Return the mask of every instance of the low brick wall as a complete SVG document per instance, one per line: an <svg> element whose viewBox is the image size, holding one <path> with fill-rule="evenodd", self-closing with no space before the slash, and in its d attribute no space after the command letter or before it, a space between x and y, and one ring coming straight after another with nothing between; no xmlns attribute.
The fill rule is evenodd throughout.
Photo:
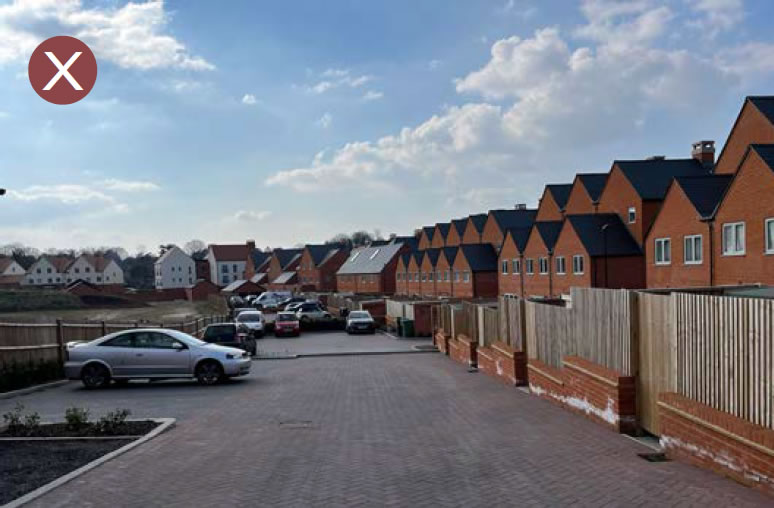
<svg viewBox="0 0 774 508"><path fill-rule="evenodd" d="M472 341L467 337L463 335L459 335L456 339L449 340L449 354L452 359L460 363L473 367L477 365L477 342Z"/></svg>
<svg viewBox="0 0 774 508"><path fill-rule="evenodd" d="M496 342L489 346L479 346L477 349L477 360L479 369L485 373L511 385L523 385L527 383L526 361L526 357L524 353L515 350L506 344L500 342Z"/></svg>
<svg viewBox="0 0 774 508"><path fill-rule="evenodd" d="M659 397L659 412L661 432L661 445L669 458L685 461L730 477L738 481L774 495L774 430L756 425L727 413L715 409L675 393L662 393Z"/></svg>
<svg viewBox="0 0 774 508"><path fill-rule="evenodd" d="M528 364L530 389L534 394L560 404L564 407L605 425L620 433L631 433L636 431L636 402L634 377L621 375L617 372L579 357L572 356L563 358L563 368L552 367L534 359L530 359Z"/></svg>
<svg viewBox="0 0 774 508"><path fill-rule="evenodd" d="M451 338L443 329L436 329L436 330L433 336L433 340L434 344L442 354L449 355L449 342Z"/></svg>

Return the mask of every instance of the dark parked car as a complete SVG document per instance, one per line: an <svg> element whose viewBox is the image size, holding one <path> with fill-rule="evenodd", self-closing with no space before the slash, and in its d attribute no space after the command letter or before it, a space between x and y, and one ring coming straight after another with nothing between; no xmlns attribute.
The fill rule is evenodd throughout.
<svg viewBox="0 0 774 508"><path fill-rule="evenodd" d="M375 333L376 325L374 320L369 311L353 311L348 314L346 325L346 330L348 334L351 334L360 332L371 333L371 334Z"/></svg>
<svg viewBox="0 0 774 508"><path fill-rule="evenodd" d="M253 355L257 353L256 339L247 334L239 331L236 323L222 323L209 325L208 324L202 337L203 341L220 345L225 346L238 348L248 352Z"/></svg>

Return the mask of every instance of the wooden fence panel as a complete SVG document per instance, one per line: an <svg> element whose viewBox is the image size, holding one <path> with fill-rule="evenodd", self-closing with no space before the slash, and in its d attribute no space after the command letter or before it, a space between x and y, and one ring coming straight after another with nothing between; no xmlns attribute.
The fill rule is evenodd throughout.
<svg viewBox="0 0 774 508"><path fill-rule="evenodd" d="M499 311L495 308L486 307L480 306L480 315L482 319L480 321L480 328L482 333L479 336L479 345L488 346L501 339L501 333Z"/></svg>
<svg viewBox="0 0 774 508"><path fill-rule="evenodd" d="M25 364L58 360L59 356L56 324L30 324L0 323L0 369L13 363Z"/></svg>
<svg viewBox="0 0 774 508"><path fill-rule="evenodd" d="M673 313L672 296L642 293L638 295L639 331L639 364L637 382L638 417L643 428L656 435L660 435L657 400L659 392L676 391L677 374L676 365L675 330L673 326Z"/></svg>

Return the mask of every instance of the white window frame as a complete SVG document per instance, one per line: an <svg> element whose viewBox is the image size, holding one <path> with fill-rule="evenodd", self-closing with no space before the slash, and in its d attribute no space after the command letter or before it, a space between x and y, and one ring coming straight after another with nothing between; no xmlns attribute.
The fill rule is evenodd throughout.
<svg viewBox="0 0 774 508"><path fill-rule="evenodd" d="M508 275L508 263L507 259L503 259L505 260L501 261L501 273L504 275Z"/></svg>
<svg viewBox="0 0 774 508"><path fill-rule="evenodd" d="M512 274L515 275L519 275L521 272L521 266L520 259L516 258L512 258L512 268L513 266Z"/></svg>
<svg viewBox="0 0 774 508"><path fill-rule="evenodd" d="M659 238L655 239L654 248L654 260L656 265L663 266L671 264L671 237L666 237L664 238ZM662 258L663 259L659 260L659 244L661 247ZM664 248L665 245L667 249Z"/></svg>
<svg viewBox="0 0 774 508"><path fill-rule="evenodd" d="M564 256L559 256L555 258L556 264L556 274L559 275L565 275L566 273L566 261Z"/></svg>
<svg viewBox="0 0 774 508"><path fill-rule="evenodd" d="M573 255L573 275L584 275L584 255Z"/></svg>
<svg viewBox="0 0 774 508"><path fill-rule="evenodd" d="M738 221L740 222L726 223L722 224L722 256L742 256L746 254L746 223L742 221ZM726 234L727 228L733 231L733 238L734 250L728 251L726 249ZM737 227L741 225L741 233L742 245L741 250L737 250L736 246L738 243Z"/></svg>
<svg viewBox="0 0 774 508"><path fill-rule="evenodd" d="M527 275L534 275L534 259L532 258L527 258L526 261L526 271Z"/></svg>
<svg viewBox="0 0 774 508"><path fill-rule="evenodd" d="M764 222L764 245L766 254L774 254L774 218L767 218Z"/></svg>
<svg viewBox="0 0 774 508"><path fill-rule="evenodd" d="M636 207L629 207L628 210L628 214L627 218L629 224L633 224L636 223Z"/></svg>
<svg viewBox="0 0 774 508"><path fill-rule="evenodd" d="M684 264L689 265L701 265L703 262L703 237L700 233L699 235L688 235L684 236L684 250L683 252ZM693 257L690 261L688 258L688 247L690 244ZM697 252L695 240L698 240L698 254Z"/></svg>
<svg viewBox="0 0 774 508"><path fill-rule="evenodd" d="M540 257L539 259L538 257L539 265L539 271L541 275L547 275L549 271L549 262L547 257ZM545 271L544 269L545 266Z"/></svg>
<svg viewBox="0 0 774 508"><path fill-rule="evenodd" d="M470 281L470 271L466 270L463 273L463 282L465 283L469 283Z"/></svg>

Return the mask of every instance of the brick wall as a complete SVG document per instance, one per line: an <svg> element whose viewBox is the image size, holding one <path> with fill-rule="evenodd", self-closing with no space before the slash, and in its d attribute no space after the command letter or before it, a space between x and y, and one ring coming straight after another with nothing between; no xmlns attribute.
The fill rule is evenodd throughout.
<svg viewBox="0 0 774 508"><path fill-rule="evenodd" d="M550 285L551 286L550 276L552 268L553 260L548 254L548 251L540 235L534 228L524 250L524 259L522 263L522 269L524 280L524 297L536 296L551 297ZM548 258L549 264L549 270L548 274L540 274L539 260L540 256ZM527 260L532 258L535 272L531 275L527 273Z"/></svg>
<svg viewBox="0 0 774 508"><path fill-rule="evenodd" d="M714 285L753 283L774 284L774 254L765 254L764 231L764 222L766 218L774 218L774 172L766 166L757 153L751 151L728 190L724 199L720 206L713 225L715 258L714 263ZM722 252L722 227L724 223L740 222L745 221L745 254L741 256L724 256Z"/></svg>
<svg viewBox="0 0 774 508"><path fill-rule="evenodd" d="M497 271L490 271L486 272L480 271L481 272L476 272L471 275L473 284L473 297L478 298L492 298L498 296L498 275Z"/></svg>
<svg viewBox="0 0 774 508"><path fill-rule="evenodd" d="M436 268L433 266L429 256L424 256L421 268L423 273L425 274L425 282L420 277L420 294L427 297L436 297L436 273L435 275ZM433 280L430 280L431 273Z"/></svg>
<svg viewBox="0 0 774 508"><path fill-rule="evenodd" d="M522 352L517 351L505 344L500 342L496 342L490 346L479 346L477 349L477 358L478 368L484 373L511 385L525 385L527 381L526 355Z"/></svg>
<svg viewBox="0 0 774 508"><path fill-rule="evenodd" d="M445 245L448 246L457 246L461 244L461 236L458 232L456 227L452 224L450 227L446 240Z"/></svg>
<svg viewBox="0 0 774 508"><path fill-rule="evenodd" d="M453 339L449 340L449 356L455 361L468 366L477 366L477 343L472 341L467 337L463 335L460 335Z"/></svg>
<svg viewBox="0 0 774 508"><path fill-rule="evenodd" d="M410 279L407 284L407 294L412 295L417 295L421 294L421 277L420 275L416 281L415 279L420 271L420 268L416 261L415 257L412 255L409 262L408 267L408 271L410 275Z"/></svg>
<svg viewBox="0 0 774 508"><path fill-rule="evenodd" d="M484 226L482 233L482 243L489 243L497 250L502 244L504 235L496 221L494 215L490 213Z"/></svg>
<svg viewBox="0 0 774 508"><path fill-rule="evenodd" d="M582 183L576 177L565 207L565 215L580 214L586 214L595 213L595 208L589 195Z"/></svg>
<svg viewBox="0 0 774 508"><path fill-rule="evenodd" d="M668 192L660 212L648 234L645 246L645 260L647 288L656 288L710 286L710 251L709 230L707 224L700 221L697 212L679 185L673 184ZM702 264L684 264L684 237L689 235L702 235ZM667 265L655 265L655 240L659 238L671 238L671 263Z"/></svg>
<svg viewBox="0 0 774 508"><path fill-rule="evenodd" d="M441 232L440 228L436 226L431 244L430 246L436 248L445 247L445 240Z"/></svg>
<svg viewBox="0 0 774 508"><path fill-rule="evenodd" d="M607 183L600 197L598 209L598 213L615 213L619 215L622 221L629 229L637 242L642 245L645 229L643 229L643 203L639 196L620 170L617 165L614 165L609 175ZM628 211L629 207L634 207L636 211L636 222L631 224L628 221Z"/></svg>
<svg viewBox="0 0 774 508"><path fill-rule="evenodd" d="M448 297L452 296L453 290L453 273L451 272L451 268L445 255L442 251L436 264L436 271L439 271L441 275L441 280L436 281L436 295L441 296ZM450 271L448 280L444 280L446 270Z"/></svg>
<svg viewBox="0 0 774 508"><path fill-rule="evenodd" d="M745 102L737 122L730 135L716 165L715 174L733 174L737 169L749 145L754 143L765 144L774 143L774 127L759 111L752 103Z"/></svg>
<svg viewBox="0 0 774 508"><path fill-rule="evenodd" d="M445 355L449 355L449 342L451 338L445 331L441 329L437 329L434 334L433 341L434 345L438 348L441 353Z"/></svg>
<svg viewBox="0 0 774 508"><path fill-rule="evenodd" d="M554 258L562 255L565 259L565 274L553 274L552 286L555 295L569 294L571 287L594 287L593 267L588 254L580 239L568 220L564 225L554 248ZM573 255L583 255L583 261L584 269L582 274L573 274ZM555 261L553 261L554 265L550 268L555 272Z"/></svg>
<svg viewBox="0 0 774 508"><path fill-rule="evenodd" d="M499 254L498 261L498 292L500 295L511 294L522 296L521 285L521 279L524 268L523 263L521 259L521 274L513 274L513 258L520 259L520 255L517 248L510 235L508 235ZM502 274L502 265L503 261L507 261L508 265L508 274Z"/></svg>
<svg viewBox="0 0 774 508"><path fill-rule="evenodd" d="M425 231L423 230L420 236L418 244L418 249L420 250L424 250L431 247L432 242Z"/></svg>
<svg viewBox="0 0 774 508"><path fill-rule="evenodd" d="M608 257L606 261L604 257L596 257L591 260L592 269L592 274L596 279L595 287L606 287L612 289L639 289L644 288L646 283L645 276L645 260L644 256L622 256L618 257ZM607 262L607 282L605 274L605 265Z"/></svg>
<svg viewBox="0 0 774 508"><path fill-rule="evenodd" d="M540 201L535 220L538 221L553 221L562 220L563 216L552 194L546 188Z"/></svg>
<svg viewBox="0 0 774 508"><path fill-rule="evenodd" d="M774 495L774 430L758 426L675 393L662 393L659 397L659 412L661 431L661 445L669 458L685 461L730 477L740 482L770 493Z"/></svg>
<svg viewBox="0 0 774 508"><path fill-rule="evenodd" d="M461 243L464 244L476 244L482 242L481 233L477 231L472 221L469 219L465 228Z"/></svg>
<svg viewBox="0 0 774 508"><path fill-rule="evenodd" d="M635 377L623 376L615 371L576 356L564 357L562 368L551 367L535 359L528 359L528 371L530 389L533 393L622 433L630 433L636 431L636 412Z"/></svg>

